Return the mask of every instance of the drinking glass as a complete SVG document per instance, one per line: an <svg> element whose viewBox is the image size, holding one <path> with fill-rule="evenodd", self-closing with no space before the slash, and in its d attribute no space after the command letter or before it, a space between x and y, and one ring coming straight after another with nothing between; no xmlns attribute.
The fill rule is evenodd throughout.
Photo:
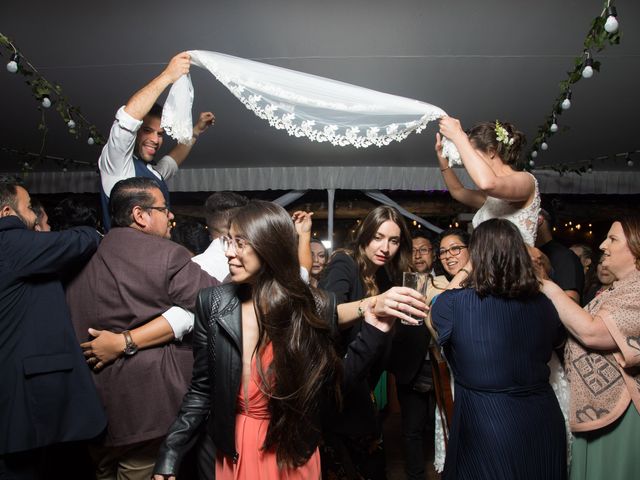
<svg viewBox="0 0 640 480"><path fill-rule="evenodd" d="M426 296L429 279L429 275L427 273L409 272L403 272L403 286L411 288L419 292L421 295ZM415 317L407 313L407 315L413 318L419 322L418 325L404 321L405 320L400 319L401 323L405 325L420 326L424 324L424 319Z"/></svg>

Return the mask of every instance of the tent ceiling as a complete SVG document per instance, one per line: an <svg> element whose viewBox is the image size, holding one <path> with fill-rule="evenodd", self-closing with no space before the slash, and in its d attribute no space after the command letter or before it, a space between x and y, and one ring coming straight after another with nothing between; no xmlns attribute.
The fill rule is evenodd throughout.
<svg viewBox="0 0 640 480"><path fill-rule="evenodd" d="M467 127L480 120L502 119L512 121L532 139L558 92L558 84L572 66L593 17L600 12L602 1L451 1L399 0L383 4L362 0L350 1L268 0L153 2L142 0L135 2L24 2L4 1L2 32L10 37L38 69L49 79L60 84L68 98L106 135L118 107L162 69L171 55L186 49L212 50L258 60L432 103L460 118ZM216 127L200 139L184 168L307 167L356 166L436 167L432 138L436 127L385 148L340 148L291 137L254 116L206 72L194 67L192 76L196 92L194 111L212 109L217 115ZM636 84L640 74L640 2L617 1L623 43L594 56L602 62L602 72L575 85L572 108L559 119L569 130L553 138L537 164L560 163L640 149L637 133L640 92ZM3 110L0 146L37 152L40 148L37 106L21 76L8 74L4 69L0 76L0 93ZM86 161L96 159L100 151L72 138L53 111L48 113L50 129L45 149L46 154ZM629 170L623 158L594 164L600 170ZM0 151L0 171L16 170L16 157ZM638 171L639 155L632 170Z"/></svg>

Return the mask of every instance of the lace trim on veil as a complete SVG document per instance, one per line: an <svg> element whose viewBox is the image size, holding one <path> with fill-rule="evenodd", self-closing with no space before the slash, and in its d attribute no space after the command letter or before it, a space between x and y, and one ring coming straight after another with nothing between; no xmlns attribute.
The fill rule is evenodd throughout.
<svg viewBox="0 0 640 480"><path fill-rule="evenodd" d="M260 118L267 120L273 128L286 130L290 136L304 137L317 142L329 141L332 145L364 148L374 145L381 147L395 141L402 141L413 132L419 133L432 121L447 114L441 109L430 104L288 69L214 52L200 51L190 51L192 64L209 70L239 101ZM162 126L170 136L182 143L190 143L192 135L191 110L194 94L190 76L186 74L173 84L163 110ZM445 138L443 142L443 153L452 164L462 164L454 144Z"/></svg>

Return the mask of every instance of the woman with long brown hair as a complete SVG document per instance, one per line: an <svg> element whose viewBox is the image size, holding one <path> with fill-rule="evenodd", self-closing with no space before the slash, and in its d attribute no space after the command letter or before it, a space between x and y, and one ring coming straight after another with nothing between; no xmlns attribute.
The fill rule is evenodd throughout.
<svg viewBox="0 0 640 480"><path fill-rule="evenodd" d="M301 278L297 250L297 235L291 218L283 208L269 202L252 201L237 211L231 222L228 236L223 238L232 283L201 291L198 298L194 331L194 369L192 382L177 419L170 429L159 454L155 469L156 478L174 478L181 459L204 424L216 447L215 473L218 480L231 479L254 480L263 478L316 479L320 477L319 443L323 418L341 402L341 389L361 375L376 350L380 349L394 321L378 320L373 311L373 303L365 313L365 326L360 337L348 347L351 355L341 358L334 349L335 315L335 300L311 290Z"/></svg>
<svg viewBox="0 0 640 480"><path fill-rule="evenodd" d="M326 268L319 287L335 293L341 322L346 319L351 322L348 329L343 330L341 338L342 353L348 344L359 336L362 326L362 309L372 301L368 297L376 298L377 308L384 309L384 315L391 315L408 320L407 314L423 317L426 306L420 294L414 290L402 287L392 287L402 283L402 272L411 270L412 241L407 226L398 211L388 206L379 206L370 212L357 228L353 244L349 248L335 252ZM327 429L322 453L323 471L325 478L356 478L379 479L386 478L381 426L375 399L372 393L386 367L391 348L390 338L372 363L366 375L345 394L343 412L330 422Z"/></svg>

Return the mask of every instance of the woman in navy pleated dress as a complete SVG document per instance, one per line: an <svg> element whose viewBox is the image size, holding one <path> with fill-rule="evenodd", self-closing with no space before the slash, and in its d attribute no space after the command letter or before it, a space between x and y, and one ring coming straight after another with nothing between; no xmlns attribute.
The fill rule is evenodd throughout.
<svg viewBox="0 0 640 480"><path fill-rule="evenodd" d="M438 333L438 339L454 373L456 392L452 425L443 475L443 479L540 480L565 479L567 474L565 422L556 397L549 383L549 369L547 365L553 349L564 341L563 330L554 306L541 292L528 251L517 228L509 220L493 219L480 224L473 234L469 247L472 267L464 288L446 291L438 297L432 308L432 321Z"/></svg>

